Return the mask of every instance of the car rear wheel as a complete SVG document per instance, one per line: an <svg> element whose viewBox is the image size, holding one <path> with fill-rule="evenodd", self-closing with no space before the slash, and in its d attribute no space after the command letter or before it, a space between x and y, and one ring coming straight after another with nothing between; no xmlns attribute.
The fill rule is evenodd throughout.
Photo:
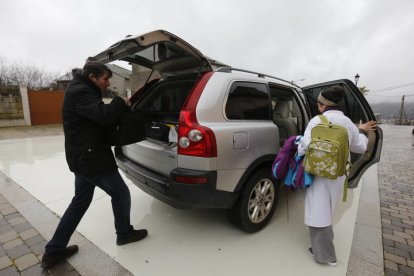
<svg viewBox="0 0 414 276"><path fill-rule="evenodd" d="M265 227L272 217L277 205L279 193L279 184L270 176L270 169L266 168L263 168L252 174L248 179L244 187L243 191L235 205L229 211L229 217L231 221L243 230L250 233L253 233L258 231Z"/></svg>

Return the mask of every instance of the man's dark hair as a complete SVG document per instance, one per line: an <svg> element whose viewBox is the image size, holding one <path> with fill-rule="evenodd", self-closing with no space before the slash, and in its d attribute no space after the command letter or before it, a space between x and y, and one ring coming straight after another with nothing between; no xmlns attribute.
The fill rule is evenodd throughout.
<svg viewBox="0 0 414 276"><path fill-rule="evenodd" d="M85 64L82 71L82 75L86 78L88 78L90 74L94 75L97 78L101 77L106 71L108 74L110 78L112 75L112 71L105 65L99 62L90 61Z"/></svg>

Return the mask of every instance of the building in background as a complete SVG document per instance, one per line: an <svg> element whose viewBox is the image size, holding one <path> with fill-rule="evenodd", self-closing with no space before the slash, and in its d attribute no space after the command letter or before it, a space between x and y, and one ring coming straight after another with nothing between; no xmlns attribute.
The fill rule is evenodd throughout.
<svg viewBox="0 0 414 276"><path fill-rule="evenodd" d="M133 73L129 70L121 67L114 64L106 64L112 70L113 74L110 80L110 84L109 90L114 93L122 97L128 97L130 75ZM68 71L66 74L56 79L57 89L61 90L65 90L68 85L73 78L72 71Z"/></svg>

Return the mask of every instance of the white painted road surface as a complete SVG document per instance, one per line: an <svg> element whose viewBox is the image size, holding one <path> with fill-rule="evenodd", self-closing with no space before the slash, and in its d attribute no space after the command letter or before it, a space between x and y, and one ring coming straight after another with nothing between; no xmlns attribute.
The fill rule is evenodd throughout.
<svg viewBox="0 0 414 276"><path fill-rule="evenodd" d="M174 276L197 275L201 276L256 275L346 275L360 193L360 186L369 181L376 181L376 178L366 177L371 171L376 176L376 166L373 166L362 179L357 189L349 190L347 203L340 203L335 219L334 228L338 267L332 267L316 264L306 251L310 245L307 229L303 223L303 194L282 191L278 207L271 221L265 229L255 234L247 234L236 228L228 221L225 210L181 210L175 209L155 199L143 192L125 177L124 178L130 189L132 198L131 222L135 228L148 228L149 237L140 242L117 247L110 198L97 187L92 204L76 230L84 236L121 265L135 275L165 275ZM60 217L70 202L74 192L74 176L67 168L63 147L64 139L61 135L55 136L5 140L0 140L0 170ZM78 254L82 257L82 246Z"/></svg>

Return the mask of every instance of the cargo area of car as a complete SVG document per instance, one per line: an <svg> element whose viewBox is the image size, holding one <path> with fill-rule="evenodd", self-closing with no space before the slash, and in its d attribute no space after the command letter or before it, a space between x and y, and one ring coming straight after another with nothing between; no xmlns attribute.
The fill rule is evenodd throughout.
<svg viewBox="0 0 414 276"><path fill-rule="evenodd" d="M145 138L143 141L122 147L123 154L129 159L136 163L145 165L145 166L163 174L168 175L171 170L177 167L177 153L178 125L180 112L190 92L194 86L197 79L197 75L188 75L190 76L175 77L167 78L159 81L148 88L141 91L142 95L138 97L136 102L133 106L132 111L138 113L145 118L146 123L145 132Z"/></svg>
<svg viewBox="0 0 414 276"><path fill-rule="evenodd" d="M196 75L191 75L191 76L175 78L169 78L159 81L157 84L153 85L148 89L142 91L142 96L139 97L132 109L134 112L138 112L148 120L174 125L178 124L179 116L181 109L196 81Z"/></svg>

